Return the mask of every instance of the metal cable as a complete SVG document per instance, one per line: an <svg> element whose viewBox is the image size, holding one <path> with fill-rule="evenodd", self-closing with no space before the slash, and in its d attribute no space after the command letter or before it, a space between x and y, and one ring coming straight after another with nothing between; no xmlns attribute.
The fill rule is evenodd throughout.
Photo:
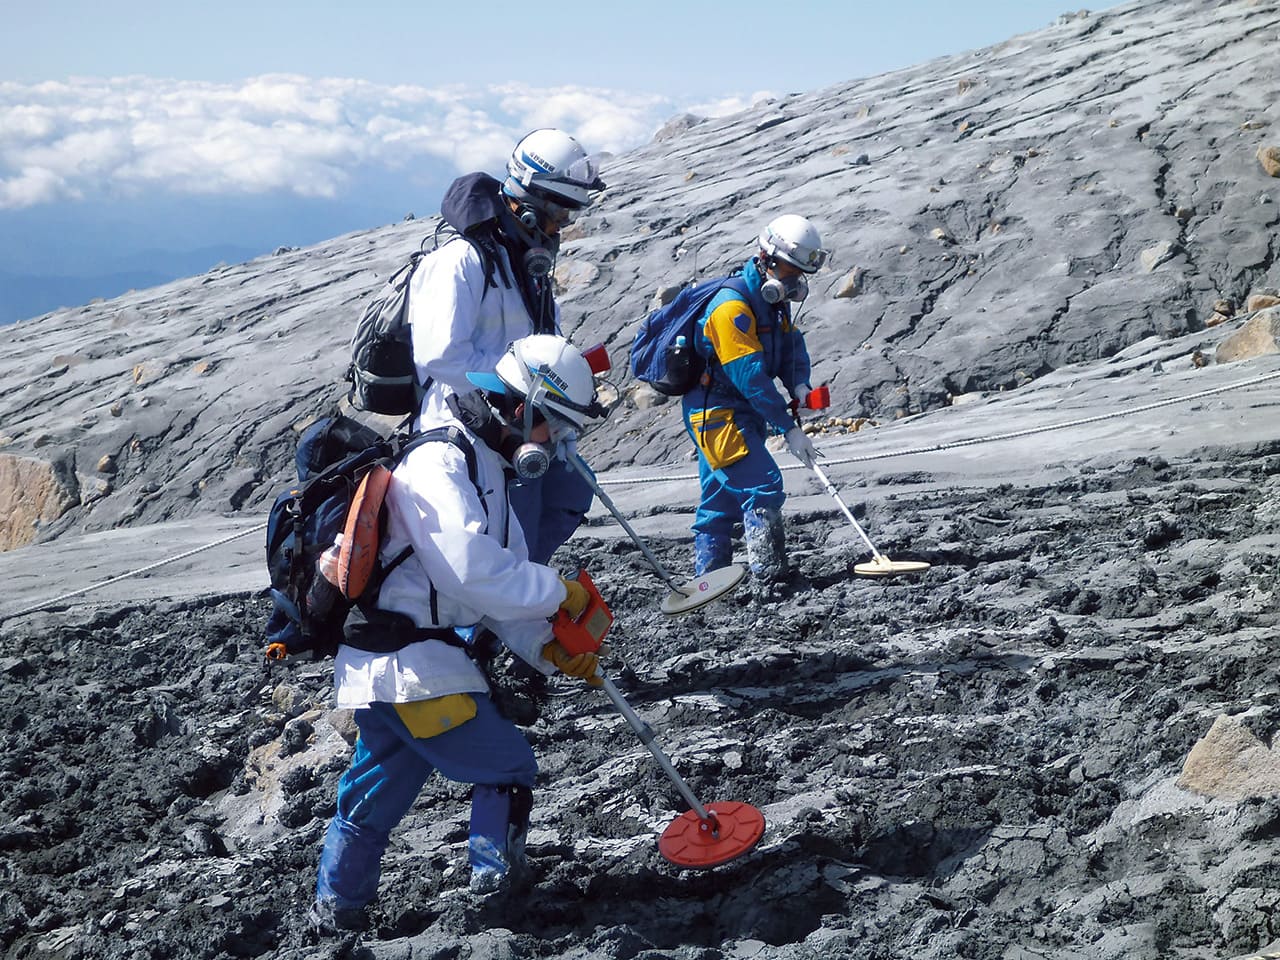
<svg viewBox="0 0 1280 960"><path fill-rule="evenodd" d="M160 567L195 555L248 535L265 530L268 523L264 522L255 526L177 555L160 560L151 564L85 587L43 601L35 605L10 613L0 614L0 622L36 612L47 607L123 580L138 576Z"/></svg>
<svg viewBox="0 0 1280 960"><path fill-rule="evenodd" d="M1245 381L1203 391L1183 397L1169 399L1126 410L1012 432L890 452L824 460L824 464L828 466L923 454L1016 438L1134 415L1167 406L1187 402L1280 378L1280 370ZM0 622L26 615L64 601L130 578L136 577L168 564L182 560L265 529L268 523L265 522L210 543L74 591L50 598L12 613L0 614ZM623 485L699 479L697 474L610 480L596 478L599 485ZM802 469L804 464L781 465L780 470Z"/></svg>
<svg viewBox="0 0 1280 960"><path fill-rule="evenodd" d="M968 446L1016 438L1134 415L1163 407L1192 401L1217 394L1256 385L1280 377L1280 370L1241 382L1203 391L1182 397L1167 399L1142 406L1018 431L927 446L845 458L822 460L826 466L854 463L937 452ZM620 479L597 479L601 485L622 485L699 479L697 474L675 475ZM780 470L808 469L799 463L780 466Z"/></svg>

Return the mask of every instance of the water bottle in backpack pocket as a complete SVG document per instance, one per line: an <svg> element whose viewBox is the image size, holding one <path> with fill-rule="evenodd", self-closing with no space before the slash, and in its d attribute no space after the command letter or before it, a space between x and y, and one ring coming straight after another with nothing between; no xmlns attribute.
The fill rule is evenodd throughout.
<svg viewBox="0 0 1280 960"><path fill-rule="evenodd" d="M695 348L698 325L715 294L724 287L745 296L744 282L739 275L708 280L681 289L669 303L651 312L641 324L634 337L630 352L631 369L634 376L666 396L681 396L697 385L706 367L705 361Z"/></svg>

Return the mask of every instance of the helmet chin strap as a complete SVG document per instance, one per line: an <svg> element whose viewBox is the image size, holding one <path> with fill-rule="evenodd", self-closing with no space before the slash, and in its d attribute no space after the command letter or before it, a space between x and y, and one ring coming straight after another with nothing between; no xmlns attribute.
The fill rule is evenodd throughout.
<svg viewBox="0 0 1280 960"><path fill-rule="evenodd" d="M515 452L511 461L519 477L526 479L535 479L545 474L550 466L551 455L547 446L532 440L534 413L537 403L546 392L546 367L540 367L536 372L534 381L523 402L523 441Z"/></svg>

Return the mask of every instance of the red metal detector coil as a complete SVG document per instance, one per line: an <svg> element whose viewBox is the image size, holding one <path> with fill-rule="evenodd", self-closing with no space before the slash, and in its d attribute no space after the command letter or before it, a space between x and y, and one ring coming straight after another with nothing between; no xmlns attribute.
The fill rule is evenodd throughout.
<svg viewBox="0 0 1280 960"><path fill-rule="evenodd" d="M601 687L656 760L691 808L668 826L658 843L660 854L674 865L694 869L706 869L734 860L751 850L763 835L765 824L762 813L748 804L730 801L703 806L657 744L652 731L627 703L610 678L601 675Z"/></svg>
<svg viewBox="0 0 1280 960"><path fill-rule="evenodd" d="M659 852L670 864L689 869L708 869L731 861L750 851L762 838L765 827L764 815L752 805L734 801L712 802L705 807L708 817L705 821L693 810L686 811L669 825L658 841Z"/></svg>

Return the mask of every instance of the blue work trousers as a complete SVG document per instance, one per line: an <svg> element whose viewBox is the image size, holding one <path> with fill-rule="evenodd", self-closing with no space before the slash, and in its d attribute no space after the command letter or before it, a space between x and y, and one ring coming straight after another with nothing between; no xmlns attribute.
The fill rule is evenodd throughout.
<svg viewBox="0 0 1280 960"><path fill-rule="evenodd" d="M741 433L748 452L744 457L727 466L717 469L710 468L702 449L698 450L699 476L701 495L692 530L718 539L731 537L734 524L742 521L744 511L780 510L785 500L785 495L782 475L765 444L765 427L759 417L739 410L735 412L734 422ZM685 409L686 430L697 446L694 430L689 421L689 408Z"/></svg>
<svg viewBox="0 0 1280 960"><path fill-rule="evenodd" d="M553 458L546 474L536 479L519 479L509 484L508 495L511 508L516 514L524 532L529 551L529 558L533 563L547 564L554 553L578 528L591 506L594 494L590 485L573 466L558 458Z"/></svg>
<svg viewBox="0 0 1280 960"><path fill-rule="evenodd" d="M354 712L360 733L350 766L339 782L336 812L329 825L320 862L316 892L317 900L332 902L338 908L360 908L372 901L377 893L382 858L392 830L407 813L427 778L436 770L451 780L477 784L472 806L471 840L482 839L501 849L506 849L508 824L505 788L515 785L531 788L537 775L537 763L531 746L517 727L499 713L487 696L475 693L477 715L449 732L418 740L408 731L392 704L376 703Z"/></svg>

